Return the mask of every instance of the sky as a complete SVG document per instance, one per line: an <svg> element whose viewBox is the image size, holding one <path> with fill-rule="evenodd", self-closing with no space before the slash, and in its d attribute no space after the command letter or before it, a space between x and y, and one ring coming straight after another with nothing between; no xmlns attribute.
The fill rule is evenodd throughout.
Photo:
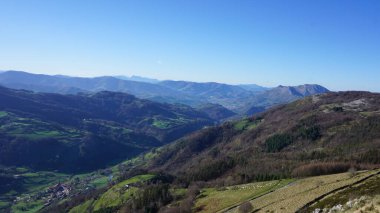
<svg viewBox="0 0 380 213"><path fill-rule="evenodd" d="M0 0L0 70L18 70L36 73L73 75L71 76L135 75L161 79L183 80L203 82L220 82L233 84L246 83L255 83L263 86L294 85L309 83L320 84L332 90L366 90L380 92L380 0L171 0L26 0Z"/></svg>

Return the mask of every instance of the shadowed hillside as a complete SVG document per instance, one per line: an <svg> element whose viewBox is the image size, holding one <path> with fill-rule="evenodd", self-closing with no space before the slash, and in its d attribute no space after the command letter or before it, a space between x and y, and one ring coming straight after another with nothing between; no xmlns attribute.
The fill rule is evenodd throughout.
<svg viewBox="0 0 380 213"><path fill-rule="evenodd" d="M188 133L214 123L208 116L189 107L181 105L162 104L136 98L128 94L112 92L102 92L86 95L65 95L42 93L35 93L27 91L9 89L0 87L0 148L0 164L12 166L28 166L38 169L47 169L60 170L72 172L99 168L119 160L134 156L150 148L160 146L179 138Z"/></svg>

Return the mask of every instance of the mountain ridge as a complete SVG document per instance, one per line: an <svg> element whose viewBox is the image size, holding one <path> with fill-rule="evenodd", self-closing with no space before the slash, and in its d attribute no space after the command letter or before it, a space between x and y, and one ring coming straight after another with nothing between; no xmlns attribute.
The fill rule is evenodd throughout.
<svg viewBox="0 0 380 213"><path fill-rule="evenodd" d="M151 83L125 80L114 77L108 76L89 78L74 77L58 75L54 76L39 74L34 74L18 71L9 71L0 74L0 85L15 89L24 89L39 92L45 92L66 94L89 93L104 91L125 92L144 99L148 99L164 103L180 104L184 104L196 107L209 103L214 104L218 104L243 116L248 115L252 112L256 113L276 105L290 102L310 95L328 92L329 90L319 85L309 84L291 87L287 87L281 86L273 88L257 88L257 85L232 85L213 82L203 83L184 81L174 81L170 80Z"/></svg>

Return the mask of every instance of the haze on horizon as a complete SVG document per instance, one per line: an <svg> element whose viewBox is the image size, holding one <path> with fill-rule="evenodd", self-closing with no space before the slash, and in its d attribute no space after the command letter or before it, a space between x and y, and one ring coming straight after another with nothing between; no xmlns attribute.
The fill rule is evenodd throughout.
<svg viewBox="0 0 380 213"><path fill-rule="evenodd" d="M276 0L248 1L207 0L183 1L166 0L158 1L77 1L71 0L59 1L2 0L0 4L0 70L17 70L51 75L90 76L134 75L160 79L183 80L203 82L217 82L234 84L243 83L253 83L264 86L291 85L314 83L322 85L332 90L366 90L380 92L380 12L380 2L376 0L359 1L349 0L332 0L310 1L295 0L285 1Z"/></svg>

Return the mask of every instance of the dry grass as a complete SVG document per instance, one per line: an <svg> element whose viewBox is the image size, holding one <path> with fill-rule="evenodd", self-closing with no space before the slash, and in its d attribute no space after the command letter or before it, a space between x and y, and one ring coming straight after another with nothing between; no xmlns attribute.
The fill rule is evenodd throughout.
<svg viewBox="0 0 380 213"><path fill-rule="evenodd" d="M369 171L367 172L359 172L356 176L352 177L349 173L345 173L306 178L299 180L289 185L279 189L273 192L263 196L256 199L251 200L251 204L252 204L255 210L259 210L259 212L294 212L301 208L308 203L312 201L318 197L338 188L343 187L349 185L369 176L370 175L376 173L376 171ZM227 212L238 212L236 208L235 208Z"/></svg>
<svg viewBox="0 0 380 213"><path fill-rule="evenodd" d="M330 175L315 177L304 179L298 181L293 185L279 190L266 196L264 196L252 202L256 208L261 208L261 212L273 211L278 212L294 212L304 206L304 205L320 196L329 192L333 190L344 186L349 185L362 179L375 172L371 171L369 172L363 172L353 177L352 177L347 173L338 174L334 175Z"/></svg>
<svg viewBox="0 0 380 213"><path fill-rule="evenodd" d="M380 211L380 195L379 195L372 197L368 197L359 204L359 205L349 209L345 209L344 212L351 213L379 213Z"/></svg>
<svg viewBox="0 0 380 213"><path fill-rule="evenodd" d="M201 194L198 198L195 205L199 212L203 212L208 213L220 211L231 206L237 205L245 201L253 198L268 192L272 190L283 186L289 183L292 180L283 180L281 181L272 181L255 183L239 185L223 188L225 189L216 189L214 188L204 189Z"/></svg>

